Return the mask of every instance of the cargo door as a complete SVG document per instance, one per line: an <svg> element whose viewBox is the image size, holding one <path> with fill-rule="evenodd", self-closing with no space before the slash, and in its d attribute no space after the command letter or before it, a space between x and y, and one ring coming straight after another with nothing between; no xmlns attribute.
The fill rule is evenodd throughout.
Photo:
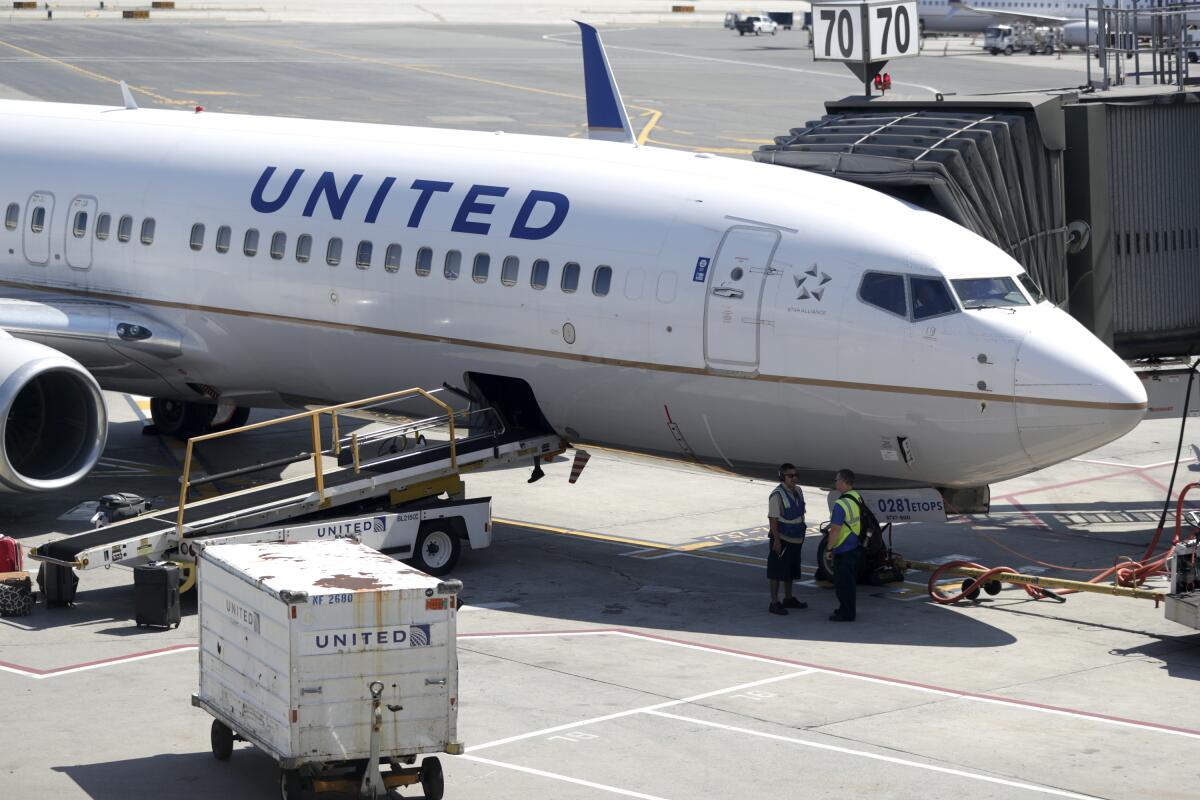
<svg viewBox="0 0 1200 800"><path fill-rule="evenodd" d="M93 238L90 234L94 225L97 201L93 198L80 196L72 201L67 218L64 234L64 248L67 262L73 268L81 270L89 269L92 261L92 246Z"/></svg>
<svg viewBox="0 0 1200 800"><path fill-rule="evenodd" d="M48 263L50 256L50 231L53 215L54 199L52 194L38 191L29 198L29 212L26 217L27 223L23 236L23 247L27 260L32 264L44 265Z"/></svg>
<svg viewBox="0 0 1200 800"><path fill-rule="evenodd" d="M706 365L716 369L749 372L756 371L759 363L761 312L765 277L770 273L772 258L780 238L779 232L774 229L735 225L727 231L719 247L713 267L710 271L705 307L704 350Z"/></svg>

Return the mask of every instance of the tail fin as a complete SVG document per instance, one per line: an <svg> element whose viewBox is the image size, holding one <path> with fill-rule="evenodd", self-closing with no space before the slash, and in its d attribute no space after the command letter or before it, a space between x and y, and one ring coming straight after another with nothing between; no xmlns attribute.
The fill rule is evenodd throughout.
<svg viewBox="0 0 1200 800"><path fill-rule="evenodd" d="M576 21L581 31L588 129L588 138L637 144L598 32L590 25Z"/></svg>

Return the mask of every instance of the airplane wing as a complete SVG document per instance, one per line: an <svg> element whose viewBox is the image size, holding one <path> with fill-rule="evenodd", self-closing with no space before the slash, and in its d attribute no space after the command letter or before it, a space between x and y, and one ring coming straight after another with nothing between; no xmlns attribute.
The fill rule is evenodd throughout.
<svg viewBox="0 0 1200 800"><path fill-rule="evenodd" d="M0 300L0 328L15 337L47 345L73 358L90 371L100 373L119 367L151 360L168 360L183 355L183 339L179 332L136 305L34 290L6 289Z"/></svg>
<svg viewBox="0 0 1200 800"><path fill-rule="evenodd" d="M963 0L950 0L950 6L956 6L967 11L989 16L1000 21L1036 23L1054 25L1068 23L1071 19L1064 17L1016 11L1005 9L976 7Z"/></svg>

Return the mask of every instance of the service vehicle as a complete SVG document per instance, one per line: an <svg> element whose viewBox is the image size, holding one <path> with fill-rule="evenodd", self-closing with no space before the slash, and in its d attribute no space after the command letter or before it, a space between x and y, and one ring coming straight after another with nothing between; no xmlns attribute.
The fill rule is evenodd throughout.
<svg viewBox="0 0 1200 800"><path fill-rule="evenodd" d="M751 33L757 36L766 33L773 35L777 33L779 26L774 20L767 16L752 15L743 18L737 22L736 29L741 36Z"/></svg>
<svg viewBox="0 0 1200 800"><path fill-rule="evenodd" d="M993 55L1005 54L1010 55L1017 51L1027 52L1032 55L1039 54L1052 54L1061 40L1057 31L1051 27L1019 24L999 24L990 26L984 30L983 49Z"/></svg>
<svg viewBox="0 0 1200 800"><path fill-rule="evenodd" d="M461 581L444 581L412 569L360 543L341 539L332 541L213 545L204 549L198 593L200 673L192 704L213 715L210 736L213 756L222 762L232 757L235 740L250 742L279 762L281 798L295 800L310 791L348 793L378 800L397 787L420 783L425 799L441 800L444 774L434 753L463 753L457 734L458 678L456 643L456 610Z"/></svg>

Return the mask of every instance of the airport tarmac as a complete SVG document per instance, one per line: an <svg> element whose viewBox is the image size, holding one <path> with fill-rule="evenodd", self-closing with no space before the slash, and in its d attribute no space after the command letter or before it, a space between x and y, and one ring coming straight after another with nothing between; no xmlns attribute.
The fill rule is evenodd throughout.
<svg viewBox="0 0 1200 800"><path fill-rule="evenodd" d="M568 485L569 457L546 466L546 478L529 485L525 468L468 477L471 496L492 495L496 541L489 550L467 554L454 574L465 583L460 619L462 757L443 757L449 798L665 798L1024 797L1193 798L1199 794L1193 756L1200 737L1200 635L1166 620L1151 602L1078 594L1060 606L1011 587L976 604L946 607L929 603L919 572L902 585L860 589L858 623L828 623L832 592L806 581L797 592L811 607L780 618L766 613L765 508L771 485L671 462L596 449L578 484ZM562 26L384 26L55 24L0 29L5 83L15 95L81 102L116 102L115 80L129 80L143 104L324 117L569 135L583 131L578 54ZM194 603L177 630L151 631L134 627L130 572L115 568L82 573L78 606L0 621L0 689L8 731L0 755L0 796L19 798L273 797L278 777L270 758L242 744L225 764L209 754L209 717L187 703L197 684ZM1094 453L994 487L992 515L896 528L895 549L918 561L960 558L1067 577L1086 576L1147 548L1175 461L1178 422L1153 421ZM707 28L652 26L604 32L617 78L653 143L746 156L757 144L821 113L821 102L854 91L855 81L837 65L814 65L793 32L762 42ZM168 501L177 489L181 443L144 433L144 401L110 393L111 440L100 467L82 484L51 496L4 496L0 527L29 545L87 528L88 501L117 490ZM966 53L910 60L892 72L914 92L1069 86L1083 82L1082 56L996 58ZM209 455L209 471L289 444L285 433ZM1193 427L1186 434L1175 489L1200 477ZM810 524L828 518L822 489L806 486Z"/></svg>

